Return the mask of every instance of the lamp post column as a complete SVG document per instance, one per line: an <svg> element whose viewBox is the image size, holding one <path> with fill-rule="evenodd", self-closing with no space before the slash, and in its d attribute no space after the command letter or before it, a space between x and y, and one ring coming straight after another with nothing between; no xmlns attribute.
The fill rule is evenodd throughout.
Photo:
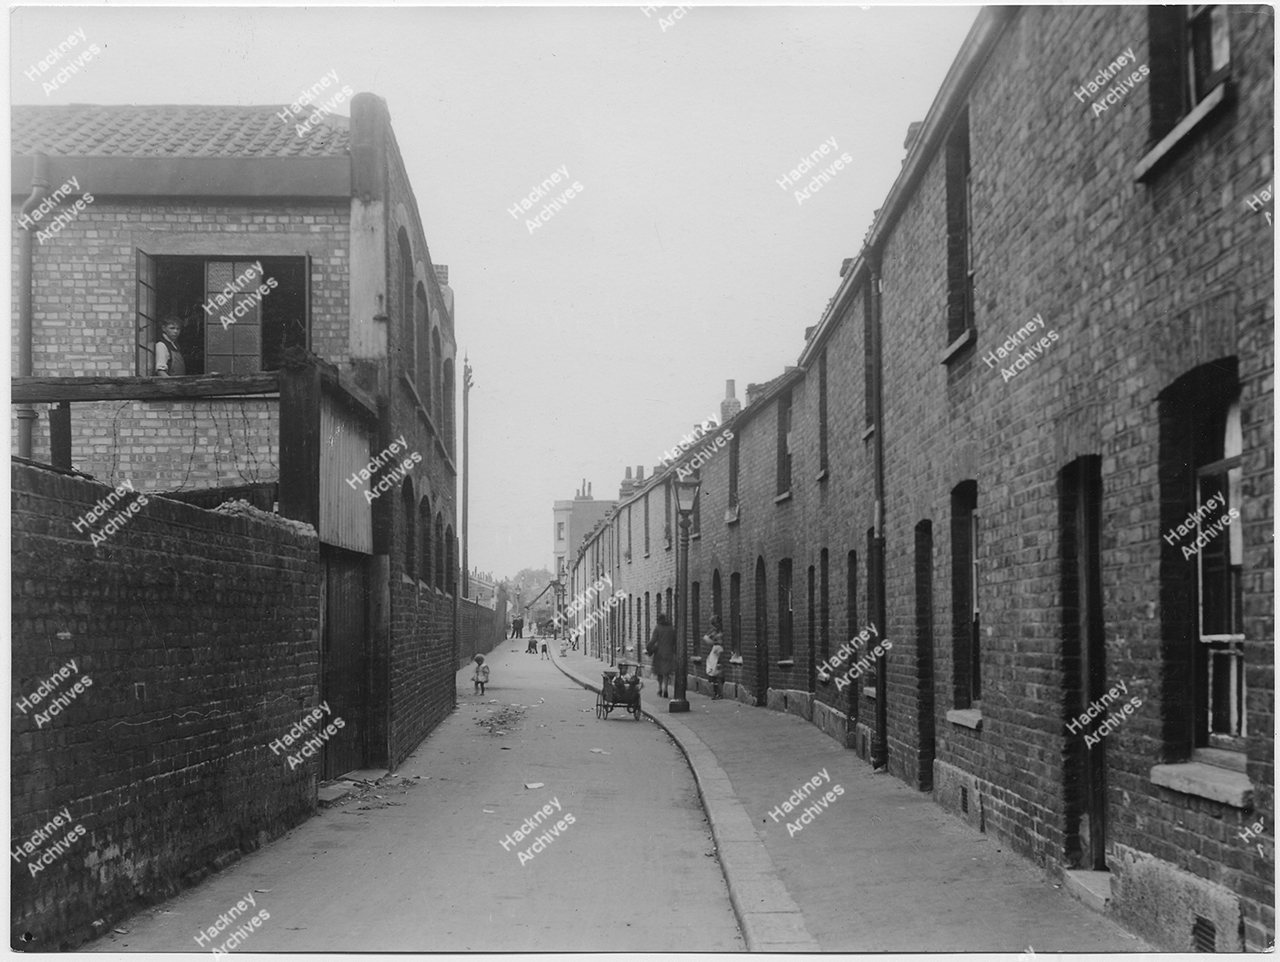
<svg viewBox="0 0 1280 962"><path fill-rule="evenodd" d="M675 682L675 697L669 702L669 713L689 712L690 708L687 698L687 661L688 643L687 586L691 520L690 513L682 510L679 516L679 548L677 596L678 638L677 672Z"/></svg>

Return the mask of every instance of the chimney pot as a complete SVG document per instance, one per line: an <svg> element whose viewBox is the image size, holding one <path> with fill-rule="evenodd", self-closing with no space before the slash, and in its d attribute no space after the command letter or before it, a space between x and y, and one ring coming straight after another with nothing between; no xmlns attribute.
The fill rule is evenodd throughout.
<svg viewBox="0 0 1280 962"><path fill-rule="evenodd" d="M625 470L625 476L626 480L632 480L632 468L628 466Z"/></svg>
<svg viewBox="0 0 1280 962"><path fill-rule="evenodd" d="M721 424L724 424L742 410L742 403L735 396L735 380L726 380L726 398L721 402L720 409L720 418Z"/></svg>

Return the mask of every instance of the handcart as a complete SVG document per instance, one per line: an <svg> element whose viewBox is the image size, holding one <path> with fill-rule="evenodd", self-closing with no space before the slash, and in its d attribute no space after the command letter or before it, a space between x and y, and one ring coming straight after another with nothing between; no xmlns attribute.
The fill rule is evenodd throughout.
<svg viewBox="0 0 1280 962"><path fill-rule="evenodd" d="M619 681L618 672L613 669L606 669L603 674L603 684L597 698L596 708L597 718L607 718L610 712L616 708L631 712L637 721L641 717L639 680L633 678L626 682Z"/></svg>

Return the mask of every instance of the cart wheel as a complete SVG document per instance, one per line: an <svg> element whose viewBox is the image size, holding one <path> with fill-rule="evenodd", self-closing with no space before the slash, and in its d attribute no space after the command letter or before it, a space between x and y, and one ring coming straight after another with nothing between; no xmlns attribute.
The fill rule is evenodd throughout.
<svg viewBox="0 0 1280 962"><path fill-rule="evenodd" d="M603 691L597 693L596 713L598 719L605 717L606 712L604 705L604 700Z"/></svg>

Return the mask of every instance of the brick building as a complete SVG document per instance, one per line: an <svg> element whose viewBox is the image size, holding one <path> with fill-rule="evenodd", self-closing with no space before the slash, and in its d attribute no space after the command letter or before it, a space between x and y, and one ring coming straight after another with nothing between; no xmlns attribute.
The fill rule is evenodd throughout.
<svg viewBox="0 0 1280 962"><path fill-rule="evenodd" d="M357 93L348 118L333 116L307 130L282 118L279 107L153 106L15 107L13 112L14 328L16 435L19 454L208 507L234 496L315 526L323 567L321 696L344 712L348 728L326 747L325 777L368 766L395 767L452 708L458 644L453 296L444 265L435 265L384 100ZM155 376L162 322L174 315L182 322L176 345L186 361L185 376ZM494 618L484 609L466 622L492 634Z"/></svg>
<svg viewBox="0 0 1280 962"><path fill-rule="evenodd" d="M729 649L743 656L732 695L802 715L983 832L994 833L1087 901L1168 950L1263 950L1274 939L1273 426L1273 236L1258 196L1273 176L1273 17L1265 7L990 7L980 14L923 122L910 125L902 170L819 323L808 330L797 366L747 393L747 406L729 421L731 448L706 460L690 557L690 628L697 638L711 613L722 614ZM676 466L668 467L617 509L576 558L574 593L606 569L634 601L593 640L597 654L647 637L649 599L670 605L676 561L662 539ZM873 623L886 643L881 656L859 663L865 648L821 672L843 642Z"/></svg>

